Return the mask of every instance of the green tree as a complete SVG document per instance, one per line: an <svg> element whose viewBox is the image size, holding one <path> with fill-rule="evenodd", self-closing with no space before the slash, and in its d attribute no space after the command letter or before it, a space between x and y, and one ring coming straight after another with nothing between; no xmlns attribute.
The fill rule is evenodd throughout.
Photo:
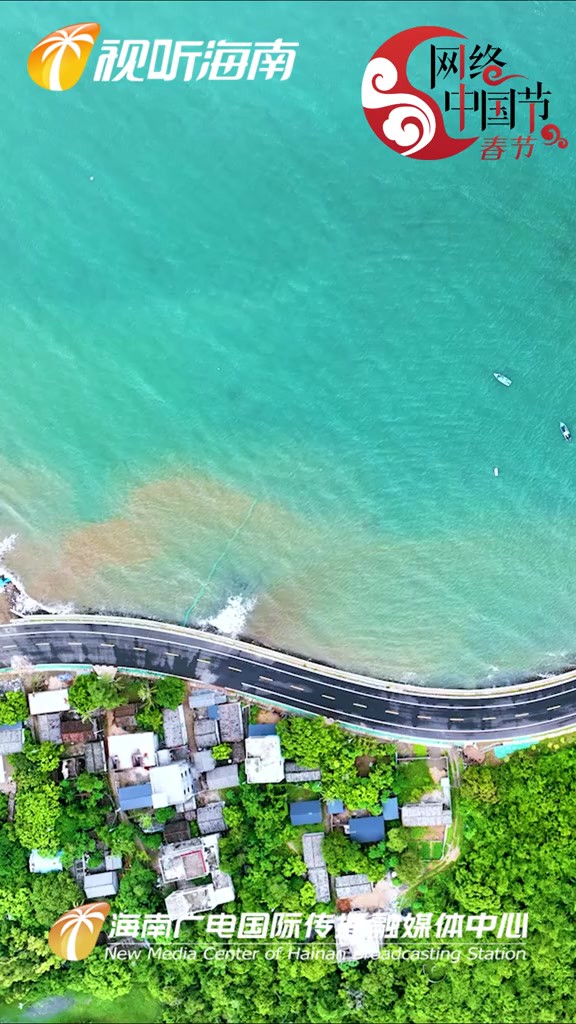
<svg viewBox="0 0 576 1024"><path fill-rule="evenodd" d="M493 770L486 766L472 766L466 768L462 783L461 792L464 799L475 800L485 803L498 803L498 792L496 780L496 775L497 769Z"/></svg>
<svg viewBox="0 0 576 1024"><path fill-rule="evenodd" d="M387 834L386 839L387 849L392 852L402 853L408 848L409 842L406 828L399 827L390 830Z"/></svg>
<svg viewBox="0 0 576 1024"><path fill-rule="evenodd" d="M34 786L19 789L17 796L15 810L15 833L22 846L29 850L36 849L42 854L53 854L57 852L60 842L58 829L60 810L58 790L56 785L52 780L40 781Z"/></svg>
<svg viewBox="0 0 576 1024"><path fill-rule="evenodd" d="M153 705L149 705L142 708L138 713L136 717L138 725L142 730L157 733L161 731L163 724L163 720L162 711L157 707Z"/></svg>
<svg viewBox="0 0 576 1024"><path fill-rule="evenodd" d="M85 902L84 894L68 874L64 872L54 872L47 874L35 876L32 884L31 897L31 907L38 924L46 928L50 928L60 916L68 910Z"/></svg>
<svg viewBox="0 0 576 1024"><path fill-rule="evenodd" d="M29 714L27 698L24 692L20 691L9 691L0 697L0 725L13 725L26 720Z"/></svg>
<svg viewBox="0 0 576 1024"><path fill-rule="evenodd" d="M156 681L154 687L154 702L160 707L165 707L174 710L184 702L187 690L187 686L185 681L176 677L170 676L166 676Z"/></svg>
<svg viewBox="0 0 576 1024"><path fill-rule="evenodd" d="M74 682L69 689L69 698L70 706L78 711L83 718L88 718L95 712L99 710L109 710L119 706L122 702L123 696L116 680L108 676L100 676L95 673L90 673L77 676Z"/></svg>
<svg viewBox="0 0 576 1024"><path fill-rule="evenodd" d="M423 794L435 788L436 784L430 774L427 760L416 760L401 764L397 768L393 788L399 799L400 804L413 803L418 801Z"/></svg>
<svg viewBox="0 0 576 1024"><path fill-rule="evenodd" d="M230 744L226 743L220 743L215 745L212 749L212 755L216 761L223 760L228 760L231 756L232 752L232 748Z"/></svg>

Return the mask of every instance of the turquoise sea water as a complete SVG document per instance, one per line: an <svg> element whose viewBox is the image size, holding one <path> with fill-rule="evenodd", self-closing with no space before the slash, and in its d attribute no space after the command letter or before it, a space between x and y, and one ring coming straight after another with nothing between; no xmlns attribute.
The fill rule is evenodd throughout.
<svg viewBox="0 0 576 1024"><path fill-rule="evenodd" d="M179 620L200 592L193 619L212 618L236 595L252 607L242 629L258 639L370 672L470 685L576 659L576 447L561 440L559 420L576 427L574 168L576 106L572 81L576 6L571 3L103 3L2 3L1 272L0 536L18 533L17 547L7 559L33 595L45 601L143 612ZM475 42L501 45L509 66L550 89L552 117L571 142L565 151L537 146L531 159L481 162L478 146L454 159L434 162L401 159L377 141L364 120L359 95L363 69L378 44L404 27L430 23L455 28ZM103 38L289 40L301 43L294 73L288 82L95 84L89 67L79 86L61 96L38 89L25 74L28 51L48 31L80 20L99 20ZM493 369L513 377L510 390L494 383Z"/></svg>

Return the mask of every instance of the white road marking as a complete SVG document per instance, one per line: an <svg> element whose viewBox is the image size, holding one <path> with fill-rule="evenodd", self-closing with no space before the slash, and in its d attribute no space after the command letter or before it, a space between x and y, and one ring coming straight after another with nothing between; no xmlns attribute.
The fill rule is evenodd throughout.
<svg viewBox="0 0 576 1024"><path fill-rule="evenodd" d="M559 705L550 706L546 709L549 710L555 710L559 708L561 708L562 705L559 704Z"/></svg>
<svg viewBox="0 0 576 1024"><path fill-rule="evenodd" d="M335 700L335 697L323 693L320 695L326 699L333 701ZM260 677L261 679L265 677Z"/></svg>
<svg viewBox="0 0 576 1024"><path fill-rule="evenodd" d="M367 709L367 705L359 703L355 703L354 701L353 706L358 707L365 709Z"/></svg>
<svg viewBox="0 0 576 1024"><path fill-rule="evenodd" d="M269 682L274 682L274 680L270 677L260 675L258 678L260 679L258 680Z"/></svg>
<svg viewBox="0 0 576 1024"><path fill-rule="evenodd" d="M240 672L243 671L239 668L234 666L230 666L229 664L228 669L232 671Z"/></svg>
<svg viewBox="0 0 576 1024"><path fill-rule="evenodd" d="M513 717L518 718L529 717L530 712L524 712L526 713L521 713L515 714L515 716Z"/></svg>
<svg viewBox="0 0 576 1024"><path fill-rule="evenodd" d="M418 719L424 719L431 720L432 716L422 715L417 715Z"/></svg>

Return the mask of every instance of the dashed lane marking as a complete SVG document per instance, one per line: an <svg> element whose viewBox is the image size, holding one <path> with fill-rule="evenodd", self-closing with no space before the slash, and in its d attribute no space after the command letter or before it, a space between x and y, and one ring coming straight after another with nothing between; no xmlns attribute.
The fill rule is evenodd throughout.
<svg viewBox="0 0 576 1024"><path fill-rule="evenodd" d="M275 681L270 677L260 675L259 678L260 681L273 682Z"/></svg>
<svg viewBox="0 0 576 1024"><path fill-rule="evenodd" d="M323 693L320 695L326 699L333 701L336 699L333 696L326 694ZM260 677L261 679L265 677Z"/></svg>
<svg viewBox="0 0 576 1024"><path fill-rule="evenodd" d="M231 671L241 672L243 670L237 667L228 665L228 669Z"/></svg>
<svg viewBox="0 0 576 1024"><path fill-rule="evenodd" d="M367 705L353 702L353 706L361 708L367 709Z"/></svg>

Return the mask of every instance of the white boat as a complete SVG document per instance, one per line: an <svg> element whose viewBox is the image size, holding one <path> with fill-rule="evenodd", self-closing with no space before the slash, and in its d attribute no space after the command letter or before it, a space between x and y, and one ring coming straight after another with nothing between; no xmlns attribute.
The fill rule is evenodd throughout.
<svg viewBox="0 0 576 1024"><path fill-rule="evenodd" d="M560 425L560 429L563 436L566 441L572 441L572 436L569 429L565 423L561 422Z"/></svg>
<svg viewBox="0 0 576 1024"><path fill-rule="evenodd" d="M508 388L512 382L510 378L498 372L494 372L493 375L496 380Z"/></svg>

